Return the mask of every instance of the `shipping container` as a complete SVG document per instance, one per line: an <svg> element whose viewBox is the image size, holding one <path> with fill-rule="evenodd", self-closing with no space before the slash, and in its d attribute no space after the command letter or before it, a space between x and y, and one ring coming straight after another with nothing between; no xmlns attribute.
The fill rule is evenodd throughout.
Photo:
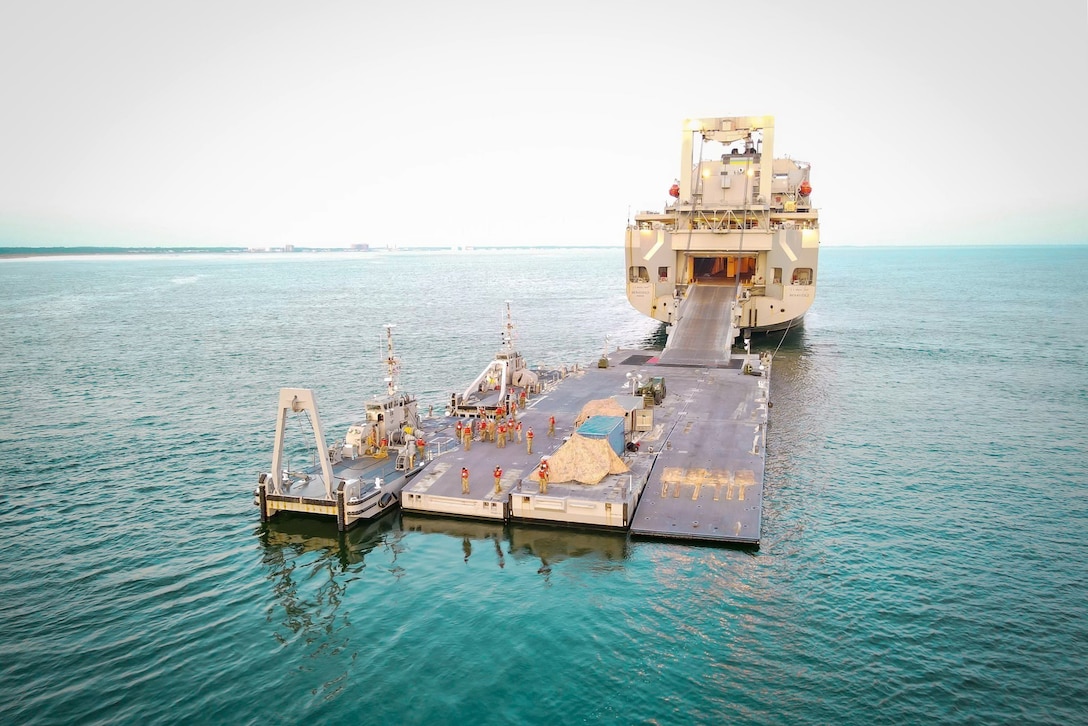
<svg viewBox="0 0 1088 726"><path fill-rule="evenodd" d="M625 416L592 416L576 429L578 434L591 439L607 439L610 446L616 454L623 455L625 444L624 426Z"/></svg>

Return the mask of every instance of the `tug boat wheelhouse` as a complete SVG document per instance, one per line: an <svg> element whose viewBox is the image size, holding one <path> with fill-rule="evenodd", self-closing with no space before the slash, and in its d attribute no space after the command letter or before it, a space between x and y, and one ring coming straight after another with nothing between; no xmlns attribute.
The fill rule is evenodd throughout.
<svg viewBox="0 0 1088 726"><path fill-rule="evenodd" d="M774 122L772 115L691 119L686 122L682 140L680 177L668 191L673 200L661 212L647 211L636 214L626 233L627 296L631 304L644 314L671 325L678 321L681 304L700 286L734 286L732 324L737 337L749 337L752 333L779 331L798 326L814 300L819 246L818 212L812 205L809 163L773 156Z"/></svg>

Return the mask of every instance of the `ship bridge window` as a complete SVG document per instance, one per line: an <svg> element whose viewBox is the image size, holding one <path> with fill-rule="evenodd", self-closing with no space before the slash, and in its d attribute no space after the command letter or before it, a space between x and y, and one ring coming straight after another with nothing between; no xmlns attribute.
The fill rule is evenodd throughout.
<svg viewBox="0 0 1088 726"><path fill-rule="evenodd" d="M793 273L791 284L800 285L812 285L813 273L812 268L796 268Z"/></svg>
<svg viewBox="0 0 1088 726"><path fill-rule="evenodd" d="M629 282L635 283L638 282L649 282L650 280L648 271L645 266L631 266L629 269Z"/></svg>

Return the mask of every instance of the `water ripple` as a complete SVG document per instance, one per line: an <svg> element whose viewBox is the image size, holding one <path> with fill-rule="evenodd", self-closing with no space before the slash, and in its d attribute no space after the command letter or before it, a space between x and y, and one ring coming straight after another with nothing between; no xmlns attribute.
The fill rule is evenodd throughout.
<svg viewBox="0 0 1088 726"><path fill-rule="evenodd" d="M1085 248L1062 250L823 250L820 295L804 329L790 333L775 359L761 550L753 552L629 540L609 534L393 516L346 534L303 518L260 525L249 497L259 469L267 467L276 390L285 384L314 387L327 422L347 423L379 385L380 324L395 322L406 387L439 408L452 381L464 381L485 364L497 344L502 300L513 299L520 346L531 362L587 362L609 345L640 345L661 333L625 302L620 250L279 258L212 257L0 263L0 371L20 410L0 428L0 452L9 472L0 491L0 719L3 723L364 722L417 723L913 723L933 721L1083 723L1088 712L1085 547L1080 525L1088 516L1081 458L1088 445L1086 402ZM1031 291L1002 284L1026 276L1059 284L1071 303L1056 309ZM961 301L990 299L1003 290L984 320ZM888 303L890 279L897 280L895 305Z"/></svg>

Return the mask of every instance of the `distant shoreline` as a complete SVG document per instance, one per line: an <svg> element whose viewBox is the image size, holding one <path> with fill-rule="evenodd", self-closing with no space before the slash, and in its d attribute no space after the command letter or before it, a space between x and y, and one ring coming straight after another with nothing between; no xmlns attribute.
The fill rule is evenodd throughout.
<svg viewBox="0 0 1088 726"><path fill-rule="evenodd" d="M295 246L289 250L278 248L259 249L238 247L61 247L0 247L0 259L23 259L49 257L98 256L184 255L193 254L271 254L282 255L324 253L340 254L345 253L366 254L392 252L473 252L492 250L530 250L548 249L563 250L586 249L606 249L619 247L615 245L493 245L489 246L472 246L456 249L445 246L417 246L388 249L383 247L369 248L312 248Z"/></svg>
<svg viewBox="0 0 1088 726"><path fill-rule="evenodd" d="M362 255L392 252L451 252L460 253L467 252L553 250L585 250L622 249L622 245L609 244L605 245L486 245L459 247L439 246L411 246L392 248L379 247L361 248L293 247L287 250L281 248L207 247L112 247L90 246L66 247L0 247L0 260L97 256L123 256L127 257L211 254L236 255L340 254L353 253ZM991 247L995 248L1020 247L1035 249L1051 247L1075 247L1088 245L1088 242L1055 242L1049 243L1022 244L896 245L843 245L825 244L820 246L843 250L854 249L906 249L919 248L942 249Z"/></svg>
<svg viewBox="0 0 1088 726"><path fill-rule="evenodd" d="M202 248L192 247L170 248L132 247L110 247L81 246L77 247L0 247L0 259L10 259L44 257L99 255L185 254L198 253L242 253L248 251L244 248Z"/></svg>

